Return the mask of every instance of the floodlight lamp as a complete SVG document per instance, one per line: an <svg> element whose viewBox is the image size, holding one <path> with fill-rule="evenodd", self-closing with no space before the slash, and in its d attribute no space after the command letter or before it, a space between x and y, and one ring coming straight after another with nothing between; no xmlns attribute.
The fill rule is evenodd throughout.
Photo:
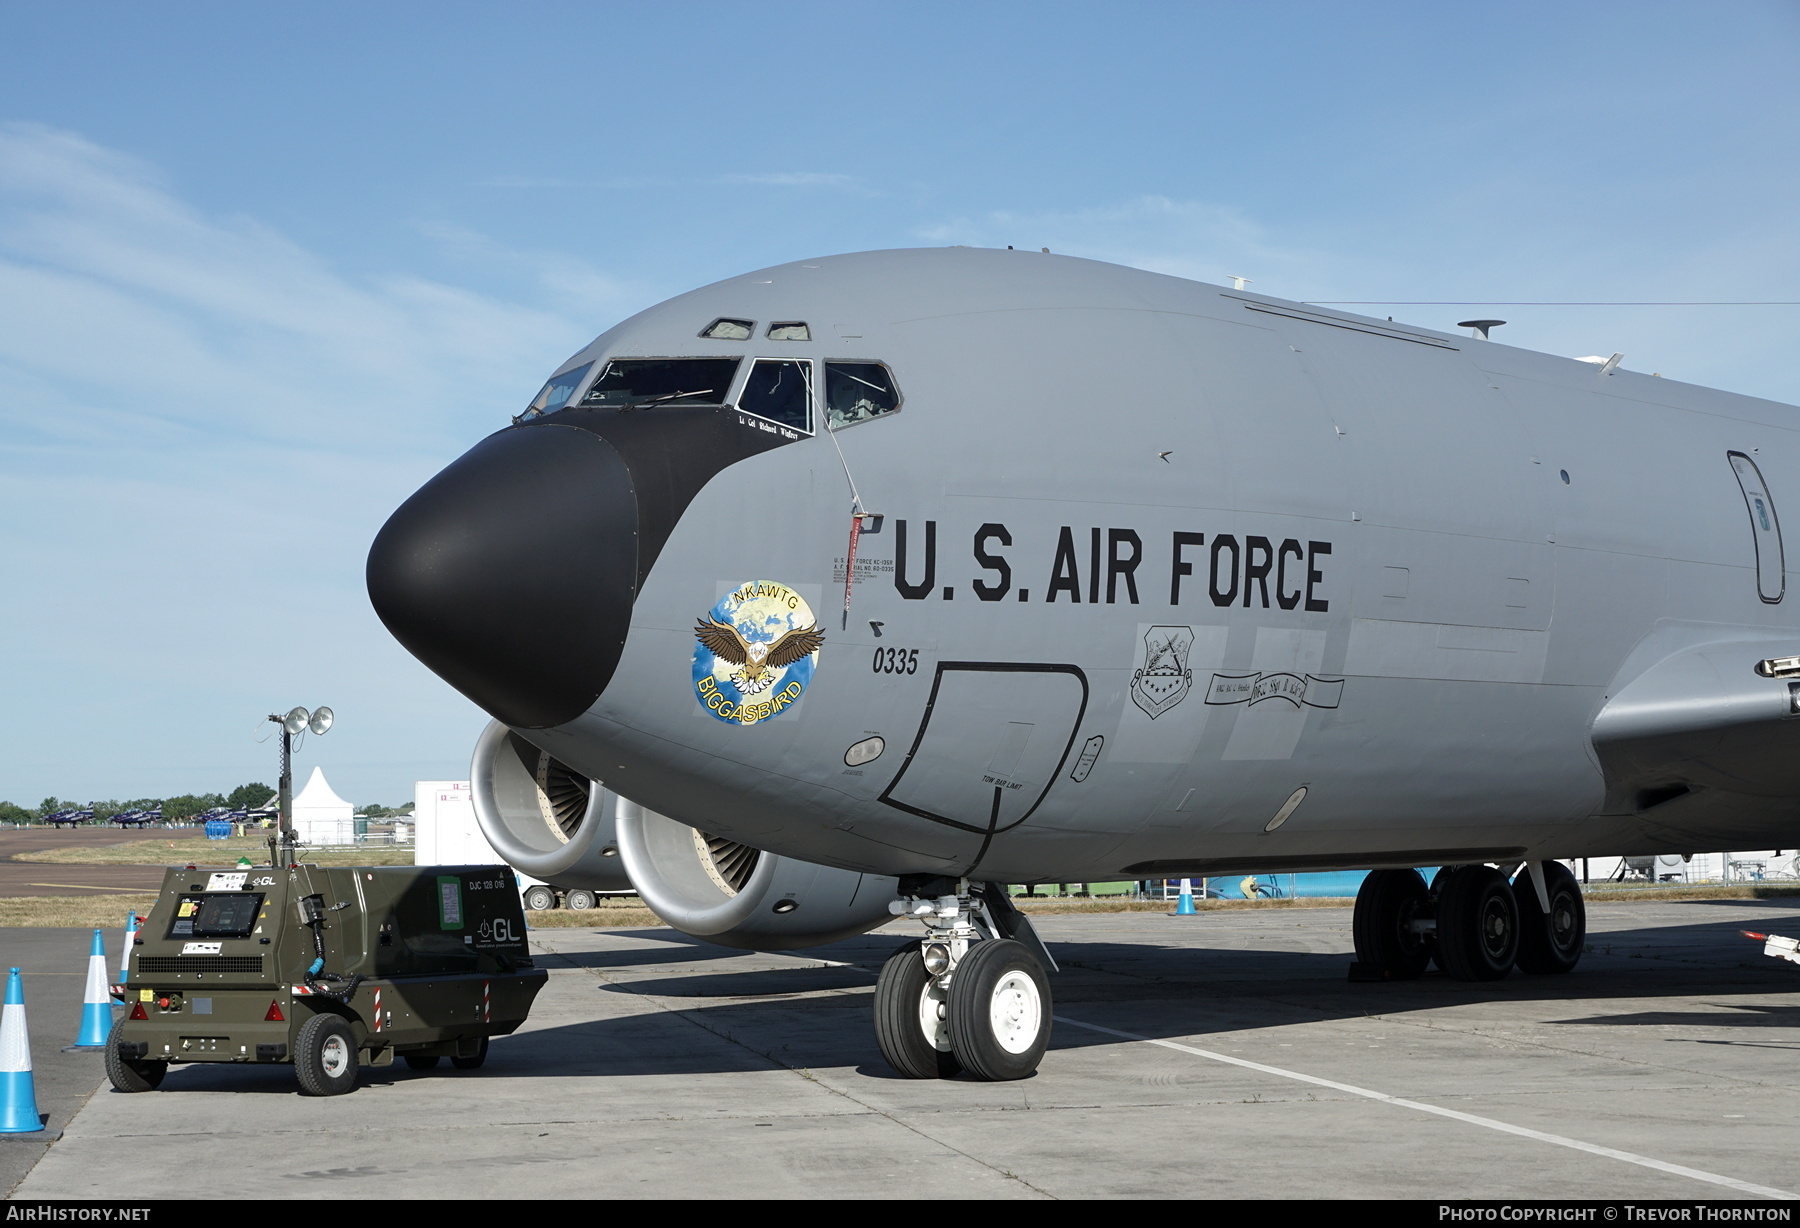
<svg viewBox="0 0 1800 1228"><path fill-rule="evenodd" d="M282 722L285 730L291 735L298 735L307 728L310 714L305 708L297 706L285 715Z"/></svg>
<svg viewBox="0 0 1800 1228"><path fill-rule="evenodd" d="M334 716L332 709L322 706L314 710L306 727L315 735L323 735L333 724Z"/></svg>

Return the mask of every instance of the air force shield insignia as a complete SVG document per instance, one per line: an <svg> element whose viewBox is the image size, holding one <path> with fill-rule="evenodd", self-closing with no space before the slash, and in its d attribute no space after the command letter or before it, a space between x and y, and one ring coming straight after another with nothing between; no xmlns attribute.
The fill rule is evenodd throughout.
<svg viewBox="0 0 1800 1228"><path fill-rule="evenodd" d="M1185 698L1192 686L1192 672L1187 662L1194 638L1192 628L1185 626L1152 626L1145 632L1142 665L1134 671L1130 691L1133 702L1153 720L1171 709Z"/></svg>

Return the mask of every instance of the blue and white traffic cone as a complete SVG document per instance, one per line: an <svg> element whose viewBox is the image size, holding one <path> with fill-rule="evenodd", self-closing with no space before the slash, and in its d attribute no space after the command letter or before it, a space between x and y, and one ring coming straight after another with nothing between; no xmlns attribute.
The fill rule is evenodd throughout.
<svg viewBox="0 0 1800 1228"><path fill-rule="evenodd" d="M36 1102L20 969L15 967L10 970L0 1022L0 1133L22 1133L43 1131L43 1125Z"/></svg>
<svg viewBox="0 0 1800 1228"><path fill-rule="evenodd" d="M88 965L81 1027L77 1040L63 1051L104 1051L113 1023L112 1002L107 979L106 956L102 929L95 928Z"/></svg>
<svg viewBox="0 0 1800 1228"><path fill-rule="evenodd" d="M1180 890L1176 915L1185 916L1195 915L1191 879L1183 878L1180 882Z"/></svg>
<svg viewBox="0 0 1800 1228"><path fill-rule="evenodd" d="M138 931L140 918L134 909L128 911L119 972L119 982L123 983L129 979L130 957L136 935Z"/></svg>

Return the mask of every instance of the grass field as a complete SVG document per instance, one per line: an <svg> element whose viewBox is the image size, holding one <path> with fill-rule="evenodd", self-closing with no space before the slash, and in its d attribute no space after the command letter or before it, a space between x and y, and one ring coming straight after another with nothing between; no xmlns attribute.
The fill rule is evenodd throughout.
<svg viewBox="0 0 1800 1228"><path fill-rule="evenodd" d="M615 899L602 899L595 908L587 910L560 909L537 911L529 911L525 914L529 928L597 928L620 927L660 927L665 923L635 896Z"/></svg>
<svg viewBox="0 0 1800 1228"><path fill-rule="evenodd" d="M1677 901L1720 899L1752 899L1800 897L1800 884L1751 883L1747 884L1700 884L1676 886L1658 886L1592 885L1584 894L1589 902Z"/></svg>
<svg viewBox="0 0 1800 1228"><path fill-rule="evenodd" d="M35 927L79 927L122 931L127 911L135 909L140 915L146 915L155 901L155 895L134 893L96 894L79 897L33 896L0 898L0 928Z"/></svg>
<svg viewBox="0 0 1800 1228"><path fill-rule="evenodd" d="M269 852L266 838L238 837L222 840L170 839L163 837L127 841L119 844L75 846L15 854L13 861L64 864L194 865L229 866L245 856L254 864L267 865ZM414 849L409 845L371 845L340 849L300 850L300 860L319 865L413 865Z"/></svg>

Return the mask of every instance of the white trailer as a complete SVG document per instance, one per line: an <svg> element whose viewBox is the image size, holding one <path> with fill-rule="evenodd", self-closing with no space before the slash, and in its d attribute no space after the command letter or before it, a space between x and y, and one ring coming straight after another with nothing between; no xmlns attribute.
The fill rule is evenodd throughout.
<svg viewBox="0 0 1800 1228"><path fill-rule="evenodd" d="M482 833L474 811L470 781L420 781L415 783L414 842L415 865L468 865L507 864ZM560 887L514 870L524 907L531 912L566 907L582 909L592 908L600 892Z"/></svg>
<svg viewBox="0 0 1800 1228"><path fill-rule="evenodd" d="M498 855L481 831L474 812L470 781L419 781L415 783L414 814L415 831L414 836L415 865L506 865L505 860ZM529 897L534 887L549 888L542 881L515 872L523 898Z"/></svg>

